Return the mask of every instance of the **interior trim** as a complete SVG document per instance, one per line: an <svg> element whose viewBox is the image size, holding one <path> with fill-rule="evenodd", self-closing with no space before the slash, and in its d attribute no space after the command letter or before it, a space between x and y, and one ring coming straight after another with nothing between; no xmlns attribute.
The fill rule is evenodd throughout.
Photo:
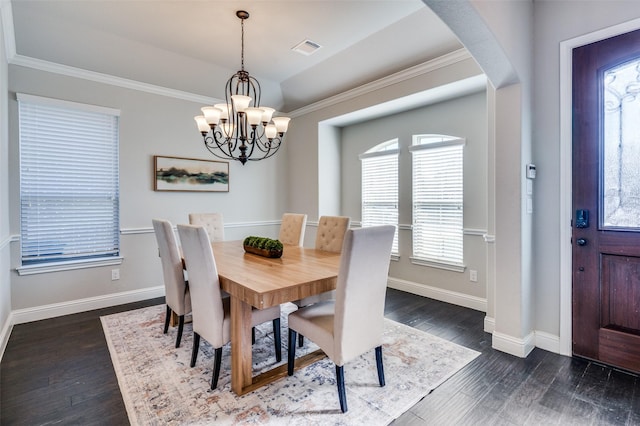
<svg viewBox="0 0 640 426"><path fill-rule="evenodd" d="M487 312L487 302L486 298L482 298L435 287L428 285L405 280L397 278L388 277L388 287L414 294L449 303L483 312Z"/></svg>
<svg viewBox="0 0 640 426"><path fill-rule="evenodd" d="M58 303L28 308L14 310L10 313L13 318L13 324L18 324L41 320L113 306L165 296L165 291L164 286L156 286L142 289L110 294Z"/></svg>

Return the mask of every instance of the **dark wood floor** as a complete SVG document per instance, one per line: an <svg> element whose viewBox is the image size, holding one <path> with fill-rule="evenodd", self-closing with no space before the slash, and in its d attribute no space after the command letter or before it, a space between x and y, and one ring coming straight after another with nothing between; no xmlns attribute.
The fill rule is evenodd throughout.
<svg viewBox="0 0 640 426"><path fill-rule="evenodd" d="M536 349L524 360L491 349L491 336L483 331L484 313L389 289L386 310L387 317L479 351L483 354L395 421L393 425L570 425L640 424L640 379L636 376L580 359L564 357ZM15 326L0 366L0 425L48 425L52 424L107 425L127 425L128 420L99 320L101 315L162 303L162 298Z"/></svg>

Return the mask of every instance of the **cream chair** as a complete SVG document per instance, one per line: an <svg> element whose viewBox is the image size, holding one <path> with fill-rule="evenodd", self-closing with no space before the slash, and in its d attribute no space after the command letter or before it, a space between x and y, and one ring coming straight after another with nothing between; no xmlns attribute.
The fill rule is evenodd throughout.
<svg viewBox="0 0 640 426"><path fill-rule="evenodd" d="M284 244L303 246L307 218L306 214L285 213L283 215L278 239Z"/></svg>
<svg viewBox="0 0 640 426"><path fill-rule="evenodd" d="M224 223L222 213L192 213L188 215L190 224L204 227L211 241L224 241L225 237L224 232Z"/></svg>
<svg viewBox="0 0 640 426"><path fill-rule="evenodd" d="M171 223L167 220L153 219L152 221L159 249L162 266L165 289L166 313L164 331L165 335L168 331L171 314L173 311L179 318L178 330L175 347L179 347L183 331L185 314L191 313L191 301L188 284L184 277L184 270L182 260L175 235Z"/></svg>
<svg viewBox="0 0 640 426"><path fill-rule="evenodd" d="M192 316L194 334L191 367L195 365L197 358L201 336L207 340L215 350L214 365L211 386L212 390L216 388L221 364L222 347L230 341L230 299L222 297L216 264L208 235L204 227L189 225L177 225L190 284L193 305ZM275 350L277 363L281 360L280 311L280 306L260 310L254 309L252 313L252 327L267 321L273 321Z"/></svg>
<svg viewBox="0 0 640 426"><path fill-rule="evenodd" d="M344 237L346 232L349 228L350 224L350 217L340 216L321 216L319 220L315 243L315 249L337 253L341 253ZM323 301L332 300L335 298L335 291L330 291L320 294L307 297L293 302L299 307L302 307ZM304 343L303 333L299 335L299 346L302 347Z"/></svg>
<svg viewBox="0 0 640 426"><path fill-rule="evenodd" d="M289 330L288 375L292 376L294 369L296 345L296 334L301 333L318 345L335 364L339 400L342 412L347 412L346 393L344 383L344 365L351 360L368 351L375 348L378 375L380 387L385 385L382 355L382 339L385 297L392 244L395 231L395 226L385 225L346 231L338 276L335 301L320 302L297 310L288 316Z"/></svg>

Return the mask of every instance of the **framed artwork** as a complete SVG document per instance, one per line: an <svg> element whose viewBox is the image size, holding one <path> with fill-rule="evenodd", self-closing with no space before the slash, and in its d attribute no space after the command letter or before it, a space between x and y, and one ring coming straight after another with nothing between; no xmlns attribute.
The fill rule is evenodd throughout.
<svg viewBox="0 0 640 426"><path fill-rule="evenodd" d="M159 156L154 156L154 191L183 191L206 192L229 192L229 163L221 161Z"/></svg>

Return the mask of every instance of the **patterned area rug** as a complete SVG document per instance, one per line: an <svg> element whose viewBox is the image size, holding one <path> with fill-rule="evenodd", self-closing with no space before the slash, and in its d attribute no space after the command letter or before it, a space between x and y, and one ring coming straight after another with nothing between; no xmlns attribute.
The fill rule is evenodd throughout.
<svg viewBox="0 0 640 426"><path fill-rule="evenodd" d="M213 356L213 349L202 338L196 367L189 367L192 338L191 323L185 324L181 347L174 349L177 328L171 328L167 335L162 334L165 306L160 305L101 317L102 323L116 373L131 425L146 425L262 424L287 425L387 425L475 358L480 353L390 320L385 320L383 351L386 387L378 387L374 350L345 365L345 378L348 412L344 414L340 411L333 363L327 358L299 370L294 374L238 398L230 389L230 345L224 346L221 371L217 390L210 391ZM266 323L256 329L256 343L253 348L254 374L274 367L272 323ZM283 363L286 363L287 333L286 314L296 308L290 304L283 307L282 330ZM317 346L305 338L305 346L296 351L297 356L316 350Z"/></svg>

